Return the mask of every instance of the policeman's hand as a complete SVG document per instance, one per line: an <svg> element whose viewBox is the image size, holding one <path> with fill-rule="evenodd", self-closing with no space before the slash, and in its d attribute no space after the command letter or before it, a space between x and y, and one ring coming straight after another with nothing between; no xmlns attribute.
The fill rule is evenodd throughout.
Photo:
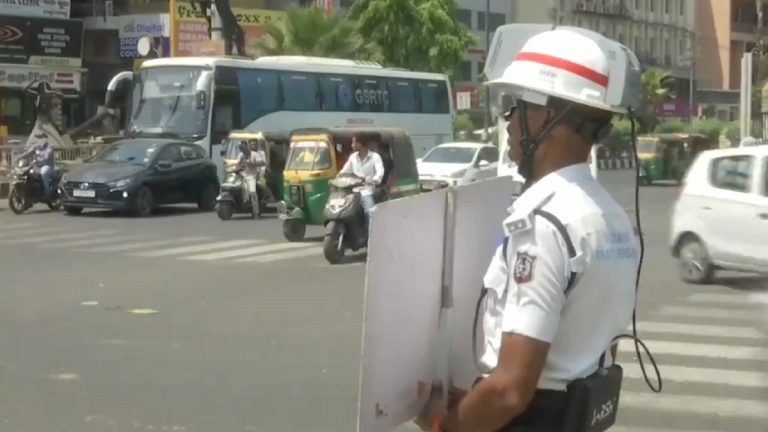
<svg viewBox="0 0 768 432"><path fill-rule="evenodd" d="M467 393L467 391L451 386L448 395L448 399L447 411L443 399L443 391L441 383L435 383L432 387L429 401L422 410L415 422L422 430L428 431L432 430L434 423L448 411L455 410L460 402Z"/></svg>

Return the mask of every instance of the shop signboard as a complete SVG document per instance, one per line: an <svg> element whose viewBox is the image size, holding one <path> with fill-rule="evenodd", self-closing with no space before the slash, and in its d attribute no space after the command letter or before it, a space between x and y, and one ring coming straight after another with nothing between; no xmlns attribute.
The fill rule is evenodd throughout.
<svg viewBox="0 0 768 432"><path fill-rule="evenodd" d="M43 66L78 67L82 65L82 42L83 26L80 20L33 18L14 16L0 15L0 63L27 64Z"/></svg>
<svg viewBox="0 0 768 432"><path fill-rule="evenodd" d="M45 17L65 19L70 18L71 0L0 0L0 10L3 14L30 17Z"/></svg>
<svg viewBox="0 0 768 432"><path fill-rule="evenodd" d="M193 9L189 2L173 1L171 5L172 22L171 47L172 56L189 56L210 55L214 46L222 45L221 41L211 42L207 23L199 7ZM246 46L254 39L263 35L266 31L265 27L271 23L276 23L284 19L285 12L280 11L232 7L232 11L245 34Z"/></svg>
<svg viewBox="0 0 768 432"><path fill-rule="evenodd" d="M119 44L119 57L131 59L141 57L137 50L138 40L143 37L148 36L153 38L153 44L155 48L157 57L166 57L170 55L170 16L167 14L157 14L153 15L131 15L120 17L118 30Z"/></svg>

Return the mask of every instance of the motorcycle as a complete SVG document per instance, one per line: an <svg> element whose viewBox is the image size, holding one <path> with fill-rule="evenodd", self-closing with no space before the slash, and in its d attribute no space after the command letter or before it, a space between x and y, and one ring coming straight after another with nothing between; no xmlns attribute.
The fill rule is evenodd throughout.
<svg viewBox="0 0 768 432"><path fill-rule="evenodd" d="M17 215L23 213L37 203L45 203L50 210L58 210L61 206L60 196L58 187L61 176L60 172L54 171L51 188L52 188L50 197L45 196L42 178L39 172L39 168L35 166L33 158L29 157L27 158L19 159L12 172L13 180L8 200L10 209Z"/></svg>
<svg viewBox="0 0 768 432"><path fill-rule="evenodd" d="M323 244L323 250L326 260L331 264L336 264L340 262L347 249L354 251L367 247L368 237L368 231L366 223L366 218L362 204L362 195L373 193L371 188L365 185L364 179L354 177L338 177L330 181L331 192L324 210L326 233Z"/></svg>
<svg viewBox="0 0 768 432"><path fill-rule="evenodd" d="M216 212L218 217L222 220L230 220L235 213L250 213L252 218L260 217L264 209L264 203L260 202L258 206L253 206L250 194L245 191L245 178L242 173L242 169L236 168L232 168L227 170L227 176L222 184L220 193L216 199ZM258 195L261 201L264 195L262 191L259 191Z"/></svg>

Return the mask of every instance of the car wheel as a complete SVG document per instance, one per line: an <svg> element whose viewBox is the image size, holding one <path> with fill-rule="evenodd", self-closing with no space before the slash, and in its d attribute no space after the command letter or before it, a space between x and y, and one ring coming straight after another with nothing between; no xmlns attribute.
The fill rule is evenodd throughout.
<svg viewBox="0 0 768 432"><path fill-rule="evenodd" d="M714 268L705 246L698 238L690 235L681 240L679 247L678 258L678 266L682 280L688 283L701 284L710 282L714 271Z"/></svg>
<svg viewBox="0 0 768 432"><path fill-rule="evenodd" d="M75 216L79 215L83 212L83 208L81 207L65 206L64 209L66 213L66 214Z"/></svg>
<svg viewBox="0 0 768 432"><path fill-rule="evenodd" d="M216 186L211 183L209 183L204 186L199 198L198 204L198 208L203 211L213 211L216 206L216 200L218 192Z"/></svg>
<svg viewBox="0 0 768 432"><path fill-rule="evenodd" d="M143 217L149 216L152 212L153 208L153 198L151 190L146 186L142 186L137 192L135 197L135 201L133 209L134 216Z"/></svg>

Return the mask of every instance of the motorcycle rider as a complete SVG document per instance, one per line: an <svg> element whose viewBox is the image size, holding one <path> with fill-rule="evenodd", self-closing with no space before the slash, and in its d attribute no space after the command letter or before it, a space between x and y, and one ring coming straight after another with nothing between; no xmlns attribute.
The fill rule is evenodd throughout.
<svg viewBox="0 0 768 432"><path fill-rule="evenodd" d="M40 133L33 136L39 141L35 145L23 152L19 157L23 159L28 157L34 154L34 165L38 168L43 184L45 197L50 198L52 190L54 171L54 152L48 140L47 134Z"/></svg>
<svg viewBox="0 0 768 432"><path fill-rule="evenodd" d="M385 173L383 162L381 156L377 153L370 150L370 141L363 139L360 135L356 134L352 138L352 148L353 152L339 173L339 176L352 175L365 180L366 185L370 185L374 189L380 186ZM365 215L366 230L367 229L370 217L370 213L375 204L373 190L366 194L361 194L361 202Z"/></svg>
<svg viewBox="0 0 768 432"><path fill-rule="evenodd" d="M237 160L237 167L243 170L244 182L248 194L250 194L252 206L258 206L258 194L257 187L258 179L261 173L261 167L265 165L264 157L260 159L258 153L251 150L248 144L244 141L240 144L239 148L241 152Z"/></svg>

